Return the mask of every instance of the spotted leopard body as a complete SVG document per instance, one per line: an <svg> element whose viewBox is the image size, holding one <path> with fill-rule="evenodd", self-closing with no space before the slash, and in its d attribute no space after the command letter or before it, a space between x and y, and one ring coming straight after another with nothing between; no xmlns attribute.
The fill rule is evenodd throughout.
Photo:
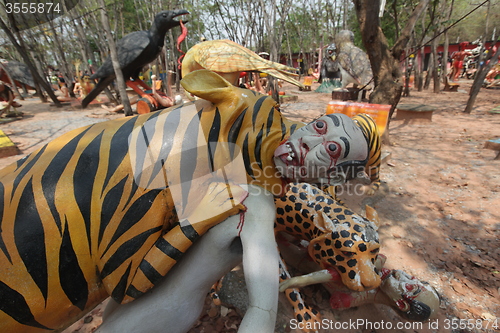
<svg viewBox="0 0 500 333"><path fill-rule="evenodd" d="M337 201L329 194L309 184L304 183L290 184L285 196L275 200L277 211L277 216L275 224L275 232L283 232L309 242L308 249L310 257L324 269L334 269L338 271L344 284L352 290L361 290L365 287L373 288L380 284L380 278L375 267L375 263L380 247L375 224L367 219L355 213ZM319 313L305 305L297 289L292 288L286 291L286 296L294 308L296 317L299 322L319 318ZM281 263L280 280L286 280L289 276L283 263Z"/></svg>

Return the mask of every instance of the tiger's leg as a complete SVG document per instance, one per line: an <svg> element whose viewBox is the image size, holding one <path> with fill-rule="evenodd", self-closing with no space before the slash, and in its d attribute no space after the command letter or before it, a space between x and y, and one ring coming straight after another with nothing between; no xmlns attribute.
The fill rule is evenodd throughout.
<svg viewBox="0 0 500 333"><path fill-rule="evenodd" d="M273 230L275 215L274 200L270 194L264 194L262 189L249 186L249 197L245 201L246 209L243 226L240 230L240 215L233 216L211 229L195 243L179 262L154 288L133 302L118 306L112 313L108 312L98 333L133 332L146 332L150 333L163 332L168 328L169 333L184 332L188 330L199 316L207 293L212 284L238 263L242 259L240 243L243 249L243 264L250 302L249 307L240 327L239 333L253 332L273 332L275 323L278 299L278 257ZM237 240L241 237L241 243Z"/></svg>
<svg viewBox="0 0 500 333"><path fill-rule="evenodd" d="M371 196L375 194L377 192L381 185L381 181L380 180L372 183L366 191L366 195Z"/></svg>
<svg viewBox="0 0 500 333"><path fill-rule="evenodd" d="M246 209L242 203L248 194L243 188L238 185L220 182L214 182L210 186L207 192L200 202L198 208L193 211L186 219L182 221L157 240L142 260L132 280L127 286L124 297L121 301L116 297L112 297L121 303L127 303L141 296L151 288L163 277L168 273L177 262L199 237L203 235L210 228L224 220L229 216L237 214ZM213 217L207 218L207 209L211 209L215 213ZM232 195L231 199L227 194L227 189L230 185Z"/></svg>
<svg viewBox="0 0 500 333"><path fill-rule="evenodd" d="M209 230L204 236L199 239L183 257L155 287L133 302L120 305L113 300L110 301L103 318L103 323L96 333L137 332L160 333L179 333L188 331L195 322L201 313L207 292L212 284L219 278L239 263L242 257L241 244L237 237L240 219L237 214Z"/></svg>

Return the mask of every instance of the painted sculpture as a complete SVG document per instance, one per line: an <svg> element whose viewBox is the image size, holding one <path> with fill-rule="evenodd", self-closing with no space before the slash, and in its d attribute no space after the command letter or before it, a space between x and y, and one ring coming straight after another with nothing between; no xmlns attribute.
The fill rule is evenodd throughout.
<svg viewBox="0 0 500 333"><path fill-rule="evenodd" d="M429 284L400 270L383 268L386 258L383 254L378 254L375 264L381 282L378 288L362 291L353 291L344 284L338 270L331 268L320 270L318 265L307 259L308 255L307 250L290 242L289 240L281 238L281 243L287 245L281 248L280 253L290 265L302 271L311 273L302 276L292 277L288 280L283 281L280 290L284 291L290 288L296 288L318 283L322 283L330 294L330 305L332 309L343 310L369 304L380 304L389 306L404 319L415 321L423 321L437 317L440 304L440 298L436 290Z"/></svg>
<svg viewBox="0 0 500 333"><path fill-rule="evenodd" d="M308 183L294 183L288 185L288 190L284 196L275 199L276 217L275 230L281 255L284 260L280 260L280 291L284 292L293 309L297 324L304 332L314 332L321 323L321 311L307 306L298 288L321 282L330 294L330 306L337 311L368 304L382 304L390 306L403 318L414 321L424 321L437 315L440 302L438 294L431 286L400 270L390 270L383 267L387 258L379 252L378 227L380 223L377 212L372 207L366 206L367 218L361 217L330 196L330 194ZM238 275L229 276L233 283L218 285L226 295L231 295ZM284 262L301 272L312 272L306 275L291 277ZM226 296L223 301L232 303Z"/></svg>
<svg viewBox="0 0 500 333"><path fill-rule="evenodd" d="M341 87L344 88L351 83L357 86L364 86L369 84L373 77L370 61L366 53L354 45L354 35L352 31L348 30L341 30L335 37L335 43L337 47L337 60L341 68Z"/></svg>
<svg viewBox="0 0 500 333"><path fill-rule="evenodd" d="M380 174L380 170L382 150L381 151L382 141L380 131L374 119L370 115L361 113L354 116L352 118L356 125L361 128L366 139L370 150L369 153L368 161L364 170L366 175L370 181L370 187L365 192L366 195L374 195L381 185Z"/></svg>
<svg viewBox="0 0 500 333"><path fill-rule="evenodd" d="M377 231L378 227L372 222L356 214L351 210L340 204L327 193L307 183L290 184L287 194L276 201L277 215L275 230L278 232L282 231L302 238L309 242L307 249L310 257L319 265L324 268L333 267L338 270L344 284L352 290L359 291L376 288L380 285L380 277L376 274L374 263L380 248Z"/></svg>
<svg viewBox="0 0 500 333"><path fill-rule="evenodd" d="M337 49L336 45L332 42L325 50L325 55L322 60L319 79L320 85L315 91L322 93L330 93L337 88L341 88L342 81L342 77L341 68L339 63L337 59Z"/></svg>
<svg viewBox="0 0 500 333"><path fill-rule="evenodd" d="M238 85L238 80L241 72L258 71L275 77L300 87L304 86L295 79L299 75L294 73L296 69L265 59L254 52L230 40L214 40L210 41L205 41L195 45L189 49L182 61L182 77L195 70L206 69L216 72L234 85Z"/></svg>
<svg viewBox="0 0 500 333"><path fill-rule="evenodd" d="M1 80L11 85L15 84L19 87L23 87L33 89L35 89L35 84L32 76L28 66L23 63L11 60L1 60L0 73L0 80ZM10 82L11 78L14 82Z"/></svg>
<svg viewBox="0 0 500 333"><path fill-rule="evenodd" d="M431 286L400 270L391 270L383 267L386 259L385 255L379 254L378 227L379 222L377 212L367 205L367 218L361 217L334 200L329 194L309 184L292 184L286 195L276 200L277 218L275 229L309 242L306 249L289 238L279 238L281 253L286 262L300 271L311 273L302 276L281 278L280 291L287 293L296 292L296 288L318 283L322 283L331 294L330 304L333 309L345 309L366 304L378 303L391 306L399 315L408 320L423 321L436 316L440 302L438 294ZM297 314L302 309L310 308L291 301ZM301 327L315 327L313 321Z"/></svg>
<svg viewBox="0 0 500 333"><path fill-rule="evenodd" d="M189 14L187 10L181 9L173 11L162 11L156 15L151 27L148 31L136 31L129 34L120 39L116 44L119 63L125 80L129 86L141 96L148 99L155 106L158 103L141 89L147 91L152 89L139 79L139 74L145 66L154 61L160 53L164 44L165 36L168 30L181 25L181 22L175 20L176 17ZM86 95L82 102L82 107L85 108L110 84L115 80L116 76L112 62L109 56L90 78L99 80L90 93Z"/></svg>
<svg viewBox="0 0 500 333"><path fill-rule="evenodd" d="M473 54L471 50L467 50L466 47L468 46L469 42L463 42L459 44L459 50L455 52L451 55L452 63L451 70L449 76L452 81L457 81L462 73L464 63L464 59L468 56L470 56Z"/></svg>
<svg viewBox="0 0 500 333"><path fill-rule="evenodd" d="M271 98L246 89L237 88L214 72L200 69L185 76L182 83L186 90L203 99L177 108L96 124L69 132L15 163L0 171L2 222L0 240L0 332L43 332L63 329L110 295L114 300L98 332L119 332L132 331L163 332L167 324L170 332L185 332L200 314L203 298L211 285L242 258L252 305L241 323L240 332L271 332L274 327L277 303L278 276L274 274L278 258L273 231L275 216L274 196L284 194L284 185L292 181L314 182L324 186L341 184L355 173L351 169L364 168L368 159L369 147L361 129L348 117L340 114L324 116L307 125L292 122L284 118ZM193 248L176 264L194 242Z"/></svg>
<svg viewBox="0 0 500 333"><path fill-rule="evenodd" d="M375 265L380 246L378 238L377 227L373 222L360 216L333 199L329 194L310 184L305 183L289 184L288 190L285 195L275 201L276 207L276 217L275 232L283 232L308 242L307 251L309 258L322 268L336 271L343 284L351 290L361 292L379 287L381 280L377 272ZM309 326L314 325L314 321L320 321L317 313L304 304L297 290L286 287L289 276L288 272L282 271L281 276L282 284L281 291L285 291L287 297L294 309L297 320L307 326L304 322L309 319Z"/></svg>

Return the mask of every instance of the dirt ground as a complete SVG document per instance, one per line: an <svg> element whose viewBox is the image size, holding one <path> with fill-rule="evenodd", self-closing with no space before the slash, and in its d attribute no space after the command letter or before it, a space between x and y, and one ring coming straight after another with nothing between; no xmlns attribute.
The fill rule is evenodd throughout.
<svg viewBox="0 0 500 333"><path fill-rule="evenodd" d="M374 328L366 325L340 331L345 332L498 332L500 324L500 160L494 160L497 152L483 148L486 140L500 137L500 113L489 112L500 109L500 90L482 89L471 114L463 114L471 81L462 79L459 91L439 93L410 91L410 97L403 97L400 103L419 103L435 107L431 123L412 124L404 120L391 119L389 129L389 144L383 145L383 151L391 154L381 167L382 186L376 194L370 197L355 196L346 199L351 208L360 213L367 202L377 210L382 222L379 231L382 253L388 257L385 267L402 270L432 285L439 293L442 300L437 320L409 328L397 329L395 324L404 321L385 305L365 306L338 312L320 308L327 317L337 321L364 319L380 325ZM123 114L111 114L97 106L84 110L69 105L60 110L32 98L21 103L25 105L18 110L25 113L24 119L0 125L0 127L22 151L21 155L0 159L0 167L6 166L68 130L98 121L123 117ZM298 101L282 104L283 114L295 120L309 121L324 112L331 95L312 92L298 92L294 87L284 86L285 93L298 95ZM191 332L234 332L240 318L233 309L217 308L207 302L206 310ZM101 311L100 307L82 321L64 332L90 332L99 324ZM318 289L311 289L305 293L313 299ZM382 322L393 322L392 328L380 327Z"/></svg>

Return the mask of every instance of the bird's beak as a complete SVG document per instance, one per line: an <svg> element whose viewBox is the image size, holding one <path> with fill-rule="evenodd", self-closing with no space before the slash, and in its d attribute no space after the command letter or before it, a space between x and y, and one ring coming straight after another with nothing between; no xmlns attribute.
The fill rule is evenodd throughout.
<svg viewBox="0 0 500 333"><path fill-rule="evenodd" d="M188 15L190 14L187 10L183 9L178 9L180 10L175 10L174 13L173 17L176 17L184 15ZM187 20L182 20L183 23L187 23L189 21Z"/></svg>

